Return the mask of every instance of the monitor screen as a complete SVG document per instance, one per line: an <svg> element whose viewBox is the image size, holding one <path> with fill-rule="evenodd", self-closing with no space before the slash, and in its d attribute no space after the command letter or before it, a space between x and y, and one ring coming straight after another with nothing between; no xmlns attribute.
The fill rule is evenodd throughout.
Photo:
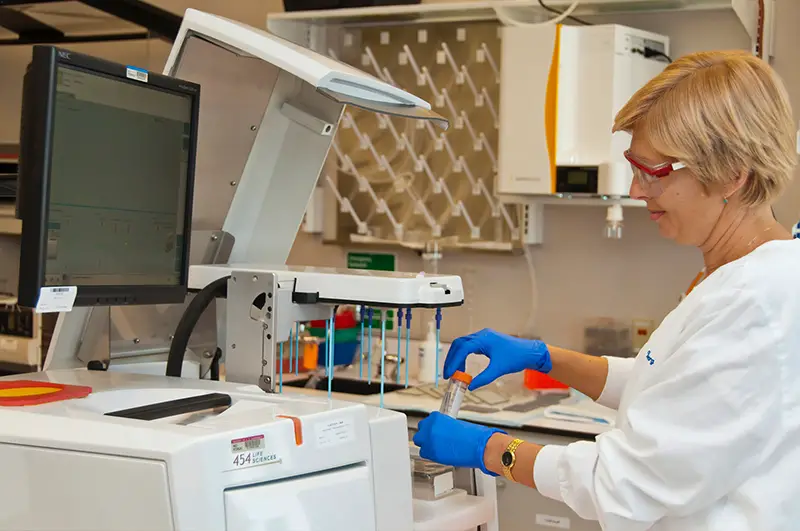
<svg viewBox="0 0 800 531"><path fill-rule="evenodd" d="M58 65L52 145L45 286L120 285L176 285L180 283L182 241L185 229L183 217L192 105L192 98L95 74L70 66Z"/></svg>
<svg viewBox="0 0 800 531"><path fill-rule="evenodd" d="M131 68L70 53L66 59L57 55L48 75L26 81L25 97L37 102L37 84L47 81L53 84L46 106L50 119L44 135L44 148L29 144L37 135L26 139L24 122L21 161L22 198L29 206L23 209L23 256L29 218L41 220L36 262L38 289L23 289L21 274L20 296L47 287L77 287L77 305L162 303L182 301L186 291L191 194L195 145L198 90L177 90L178 80L150 74L130 76ZM29 207L33 200L27 181L41 175L42 184L36 195L42 211ZM40 171L25 171L27 155L40 153L46 162ZM185 89L196 88L190 84L180 85ZM23 108L23 123L28 114Z"/></svg>

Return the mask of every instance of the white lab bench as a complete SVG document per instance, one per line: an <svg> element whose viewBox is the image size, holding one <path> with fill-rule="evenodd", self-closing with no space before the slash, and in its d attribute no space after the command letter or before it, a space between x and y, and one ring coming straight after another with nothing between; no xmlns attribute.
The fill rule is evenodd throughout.
<svg viewBox="0 0 800 531"><path fill-rule="evenodd" d="M507 481L503 478L497 478L499 523L501 531L550 531L554 529L569 529L575 531L599 531L600 527L597 522L583 520L564 504L547 499L528 487ZM492 414L463 412L458 417L471 421L502 428L512 436L537 444L557 444L564 445L581 440L593 440L595 436L610 428L601 424L568 421L545 418L543 414L545 407L522 413L501 412ZM432 411L438 409L439 403L435 398L426 396L413 396L391 392L384 395L384 407L405 413L410 431L414 431L419 421ZM331 393L335 399L378 405L379 397L375 395L361 395L342 393ZM318 395L326 395L327 391L287 386L283 386L283 392ZM338 378L358 377L358 370L351 369L335 373ZM284 375L284 384L298 378L306 379L307 375L298 376ZM601 407L590 404L589 410Z"/></svg>

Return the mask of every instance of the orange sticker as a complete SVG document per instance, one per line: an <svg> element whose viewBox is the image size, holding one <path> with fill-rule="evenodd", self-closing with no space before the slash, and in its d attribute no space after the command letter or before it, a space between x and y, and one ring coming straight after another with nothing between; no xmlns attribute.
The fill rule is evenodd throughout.
<svg viewBox="0 0 800 531"><path fill-rule="evenodd" d="M42 382L26 380L13 380L9 381L0 381L0 406L13 407L35 405L77 398L84 398L92 392L92 387L60 384L48 382Z"/></svg>

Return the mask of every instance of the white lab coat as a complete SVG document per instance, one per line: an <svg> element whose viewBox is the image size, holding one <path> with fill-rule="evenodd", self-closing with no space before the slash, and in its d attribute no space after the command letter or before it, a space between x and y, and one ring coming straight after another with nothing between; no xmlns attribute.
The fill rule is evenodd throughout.
<svg viewBox="0 0 800 531"><path fill-rule="evenodd" d="M657 531L771 531L800 529L800 277L800 240L767 242L743 258L725 265L711 275L668 315L635 359L609 358L609 375L599 403L618 409L617 427L589 442L544 447L536 459L534 480L542 495L565 502L582 518L598 520L605 531Z"/></svg>

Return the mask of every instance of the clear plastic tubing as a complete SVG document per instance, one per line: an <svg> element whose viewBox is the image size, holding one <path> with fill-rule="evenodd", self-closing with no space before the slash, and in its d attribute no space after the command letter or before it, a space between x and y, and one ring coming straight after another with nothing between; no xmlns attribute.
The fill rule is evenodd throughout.
<svg viewBox="0 0 800 531"><path fill-rule="evenodd" d="M439 412L454 418L457 418L462 402L469 385L473 379L469 374L459 371L455 371L449 381L448 388L442 399Z"/></svg>

